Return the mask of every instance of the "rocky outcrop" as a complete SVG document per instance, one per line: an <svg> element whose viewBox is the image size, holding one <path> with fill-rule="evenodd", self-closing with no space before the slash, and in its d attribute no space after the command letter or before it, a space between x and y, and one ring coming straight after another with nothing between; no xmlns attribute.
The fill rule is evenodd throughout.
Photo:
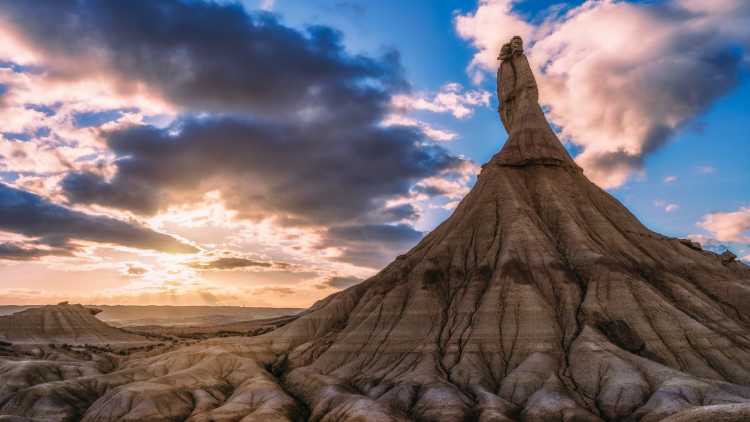
<svg viewBox="0 0 750 422"><path fill-rule="evenodd" d="M700 243L694 241L689 239L679 239L680 242L694 250L702 250Z"/></svg>
<svg viewBox="0 0 750 422"><path fill-rule="evenodd" d="M17 343L49 343L94 344L147 341L144 337L131 334L110 326L94 316L102 312L98 309L84 307L80 305L72 305L64 302L59 304L32 308L13 314L5 316L0 316L0 338Z"/></svg>
<svg viewBox="0 0 750 422"><path fill-rule="evenodd" d="M214 339L167 353L130 359L105 373L56 372L40 377L44 363L24 364L6 359L5 388L0 395L0 413L47 420L330 421L662 421L746 421L750 404L750 267L646 229L622 204L586 179L547 125L529 81L530 70L523 53L510 47L501 64L500 85L514 81L503 118L511 136L499 154L484 166L475 186L452 215L414 248L367 281L322 300L283 327L260 337Z"/></svg>
<svg viewBox="0 0 750 422"><path fill-rule="evenodd" d="M722 263L727 264L729 264L735 261L737 257L735 254L728 250L723 252L720 256Z"/></svg>

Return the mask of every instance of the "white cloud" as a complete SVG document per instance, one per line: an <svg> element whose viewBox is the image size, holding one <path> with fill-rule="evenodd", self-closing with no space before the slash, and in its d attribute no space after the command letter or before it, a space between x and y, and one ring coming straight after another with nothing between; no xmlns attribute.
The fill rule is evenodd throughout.
<svg viewBox="0 0 750 422"><path fill-rule="evenodd" d="M708 214L704 216L698 225L712 234L717 240L725 242L733 242L750 243L750 208L743 207L738 210L733 212L720 212Z"/></svg>
<svg viewBox="0 0 750 422"><path fill-rule="evenodd" d="M668 184L676 182L678 179L678 177L676 176L668 176L664 178L663 182Z"/></svg>
<svg viewBox="0 0 750 422"><path fill-rule="evenodd" d="M670 213L677 211L680 207L678 204L672 203L668 203L662 200L656 200L653 205L664 210L665 212Z"/></svg>
<svg viewBox="0 0 750 422"><path fill-rule="evenodd" d="M99 128L113 129L117 125L140 123L145 115L159 114L168 115L175 110L147 94L119 95L112 83L104 80L59 81L40 71L20 70L12 67L0 68L0 83L7 89L0 99L0 119L3 123L0 147L0 172L19 172L31 177L35 175L46 178L69 171L95 166L101 166L108 153L100 138ZM106 112L112 110L123 110L119 119L99 127L77 127L75 116L84 113ZM9 133L28 138L31 142L14 139ZM0 30L0 46L3 46L3 35ZM15 51L22 58L24 49ZM17 63L16 58L10 58L11 62Z"/></svg>
<svg viewBox="0 0 750 422"><path fill-rule="evenodd" d="M708 165L705 165L701 166L697 166L696 171L700 174L710 174L715 172L716 170L717 169L712 166Z"/></svg>
<svg viewBox="0 0 750 422"><path fill-rule="evenodd" d="M451 113L455 118L462 119L467 118L474 114L475 107L488 106L490 102L491 93L483 90L464 90L463 86L457 83L448 83L440 88L439 92L433 93L419 92L412 94L405 94L393 96L392 103L395 108L405 110L422 110L437 113Z"/></svg>
<svg viewBox="0 0 750 422"><path fill-rule="evenodd" d="M435 141L443 142L455 140L458 136L455 132L435 128L427 123L413 118L398 114L389 114L382 123L386 126L396 125L409 126L418 128L425 136Z"/></svg>
<svg viewBox="0 0 750 422"><path fill-rule="evenodd" d="M498 64L496 58L500 46L516 33L525 38L530 61L537 70L541 101L550 107L549 118L562 128L562 137L582 148L577 160L589 177L604 187L620 186L642 167L644 157L661 147L673 133L736 85L741 58L737 56L737 46L750 47L750 2L743 0L724 0L719 3L707 0L671 0L657 4L636 4L616 0L588 1L562 15L533 26L512 12L513 0L481 0L475 12L456 17L455 24L459 35L469 41L477 50L468 70L474 76L483 72L495 72Z"/></svg>
<svg viewBox="0 0 750 422"><path fill-rule="evenodd" d="M439 91L433 93L423 92L395 95L391 101L392 113L386 116L382 124L386 126L395 125L418 127L425 136L435 141L443 142L455 140L459 136L455 132L443 129L439 129L428 123L408 115L413 111L426 111L434 113L449 113L457 119L465 119L473 115L477 107L485 107L489 105L491 93L483 90L465 90L459 83L448 83L441 87Z"/></svg>
<svg viewBox="0 0 750 422"><path fill-rule="evenodd" d="M266 10L271 10L274 8L276 1L277 0L261 0L260 7L261 9Z"/></svg>
<svg viewBox="0 0 750 422"><path fill-rule="evenodd" d="M455 26L458 33L462 38L470 40L478 50L469 67L473 80L478 83L483 79L484 75L483 69L492 69L497 67L497 56L501 45L506 42L514 35L519 35L527 39L535 29L520 17L512 12L512 5L517 2L513 0L480 0L478 8L473 14L460 15L455 18Z"/></svg>

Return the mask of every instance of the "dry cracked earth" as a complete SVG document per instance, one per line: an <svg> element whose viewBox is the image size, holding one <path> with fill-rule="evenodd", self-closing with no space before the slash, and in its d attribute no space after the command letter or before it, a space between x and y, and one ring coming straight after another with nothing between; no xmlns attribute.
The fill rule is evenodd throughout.
<svg viewBox="0 0 750 422"><path fill-rule="evenodd" d="M476 184L451 217L410 250L369 280L322 300L283 327L262 336L213 339L164 352L158 351L117 358L110 356L83 362L52 355L36 358L0 357L0 416L0 421L365 421L670 421L750 421L750 268L728 256L715 255L688 241L663 236L646 229L622 204L587 179L556 138L538 104L536 86L524 53L515 49L505 56L499 71L502 120L511 135L501 151L484 166Z"/></svg>

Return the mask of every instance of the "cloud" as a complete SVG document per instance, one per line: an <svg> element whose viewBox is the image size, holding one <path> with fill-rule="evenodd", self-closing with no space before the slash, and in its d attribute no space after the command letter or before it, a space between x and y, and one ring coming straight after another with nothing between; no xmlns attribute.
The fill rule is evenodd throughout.
<svg viewBox="0 0 750 422"><path fill-rule="evenodd" d="M744 207L732 212L723 212L711 213L704 216L698 225L711 233L713 237L722 242L731 242L750 243L750 208Z"/></svg>
<svg viewBox="0 0 750 422"><path fill-rule="evenodd" d="M718 239L712 237L700 234L691 234L686 237L689 239L700 244L703 249L709 251L720 254L730 249Z"/></svg>
<svg viewBox="0 0 750 422"><path fill-rule="evenodd" d="M716 172L716 168L712 166L708 165L704 165L696 167L696 171L700 174L702 175L711 174L715 172Z"/></svg>
<svg viewBox="0 0 750 422"><path fill-rule="evenodd" d="M412 191L418 194L423 194L429 197L437 196L442 195L448 193L442 186L423 183L414 186Z"/></svg>
<svg viewBox="0 0 750 422"><path fill-rule="evenodd" d="M679 205L675 204L667 204L664 209L666 211L664 212L670 213L676 211L680 208Z"/></svg>
<svg viewBox="0 0 750 422"><path fill-rule="evenodd" d="M668 176L664 178L663 182L667 184L673 183L677 181L679 177L675 176Z"/></svg>
<svg viewBox="0 0 750 422"><path fill-rule="evenodd" d="M534 29L532 25L526 22L518 15L513 12L512 7L516 0L480 0L476 11L465 15L456 15L454 23L459 36L470 41L478 51L473 58L469 67L475 82L481 81L484 76L482 69L490 69L498 67L496 59L499 52L499 48L514 35L519 35L527 40Z"/></svg>
<svg viewBox="0 0 750 422"><path fill-rule="evenodd" d="M412 188L412 192L418 196L423 195L429 197L443 195L449 199L458 200L462 199L469 191L469 184L471 179L479 173L480 167L471 163L467 163L460 171L453 172L442 177L435 177L423 179Z"/></svg>
<svg viewBox="0 0 750 422"><path fill-rule="evenodd" d="M488 106L491 94L483 90L465 90L459 83L447 83L437 93L421 92L402 93L393 96L391 100L392 112L386 116L383 122L383 126L390 126L397 125L414 127L419 129L423 135L435 141L444 142L458 139L458 134L449 130L439 129L428 123L408 115L414 111L426 111L436 113L449 113L458 119L465 119L472 115L477 107Z"/></svg>
<svg viewBox="0 0 750 422"><path fill-rule="evenodd" d="M238 306L287 307L294 298L290 297L294 291L293 289L278 291L274 288L268 289L251 289L247 290L233 289L222 286L186 286L176 285L169 289L156 289L140 288L136 290L117 289L92 292L91 294L83 294L79 292L65 292L31 289L6 289L0 288L0 303L7 304L30 305L57 303L64 301L79 303L107 305L133 305L137 306L160 305L180 306L184 305L201 306ZM298 301L295 306L308 306L308 303ZM280 295L284 295L284 301L278 299Z"/></svg>
<svg viewBox="0 0 750 422"><path fill-rule="evenodd" d="M455 118L462 119L470 117L474 112L475 108L481 106L488 106L490 101L491 93L483 90L464 90L463 86L457 83L448 83L440 88L438 92L433 94L424 92L420 92L408 94L400 94L393 97L392 101L393 105L396 109L407 110L420 110L438 113L451 113Z"/></svg>
<svg viewBox="0 0 750 422"><path fill-rule="evenodd" d="M322 247L334 248L342 250L338 260L365 267L378 268L386 264L397 255L405 252L422 238L423 233L406 224L371 224L367 225L335 226L328 229L327 236L323 242Z"/></svg>
<svg viewBox="0 0 750 422"><path fill-rule="evenodd" d="M20 242L2 242L0 245L0 260L27 261L49 256L58 256L69 257L74 255L71 250L63 248L50 248L30 247Z"/></svg>
<svg viewBox="0 0 750 422"><path fill-rule="evenodd" d="M370 241L396 243L406 241L413 241L421 237L421 233L416 231L408 225L372 225L333 227L329 231L333 236L339 239L348 241L365 242Z"/></svg>
<svg viewBox="0 0 750 422"><path fill-rule="evenodd" d="M454 140L458 138L458 134L454 132L446 130L438 129L427 123L414 118L399 114L394 113L389 115L383 120L382 124L387 127L390 126L409 126L417 128L421 131L423 135L435 141L445 142Z"/></svg>
<svg viewBox="0 0 750 422"><path fill-rule="evenodd" d="M41 0L33 2L4 2L0 9L5 26L42 58L48 75L63 79L105 77L115 80L121 91L149 90L181 107L206 111L251 111L257 114L289 114L311 108L324 110L331 106L344 115L351 105L352 118L363 109L355 104L365 96L377 96L381 91L376 88L361 86L356 90L351 84L373 78L380 83L400 83L399 78L388 80L388 76L394 76L395 56L380 60L346 54L342 46L339 33L327 27L314 26L303 32L281 25L273 15L265 13L247 14L240 4L179 0L127 3L110 0ZM138 31L133 31L133 22L138 22Z"/></svg>
<svg viewBox="0 0 750 422"><path fill-rule="evenodd" d="M726 0L719 4L706 0L671 0L656 4L637 4L621 1L589 1L558 16L554 16L540 24L532 25L513 12L513 0L481 0L477 11L456 17L455 24L459 35L470 41L477 51L468 70L476 75L496 70L498 48L513 35L519 34L526 39L528 52L540 86L541 101L548 106L550 119L562 129L563 138L582 148L576 159L594 181L605 187L621 186L634 172L642 169L644 158L664 145L675 132L736 86L744 52L750 44L750 3L742 0Z"/></svg>
<svg viewBox="0 0 750 422"><path fill-rule="evenodd" d="M230 270L253 267L260 268L268 268L273 266L273 263L260 261L239 257L223 257L219 258L216 258L212 260L203 262L192 262L187 265L191 267L200 270Z"/></svg>
<svg viewBox="0 0 750 422"><path fill-rule="evenodd" d="M417 209L414 205L407 203L396 205L387 208L382 211L387 221L413 220L419 217L419 213Z"/></svg>
<svg viewBox="0 0 750 422"><path fill-rule="evenodd" d="M678 204L673 203L669 203L665 201L661 200L655 200L653 205L664 210L665 212L670 213L677 211L680 207Z"/></svg>
<svg viewBox="0 0 750 422"><path fill-rule="evenodd" d="M46 83L53 87L107 80L115 96L148 98L147 104L168 104L169 118L152 124L143 111L135 112L120 103L75 113L78 132L88 129L98 149L95 163L75 154L67 167L58 167L61 193L71 204L106 207L151 217L178 207L200 203L208 192L217 192L217 198L236 218L254 222L271 221L278 227L301 227L334 236L327 228L403 224L418 216L416 208L391 209L395 199L408 197L413 186L423 180L439 178L466 168L466 162L428 139L445 141L457 137L453 132L407 121L388 122L394 96L409 93L397 52L391 50L378 57L350 54L344 47L340 33L328 27L313 26L300 30L284 26L272 13L250 13L235 3L171 0L125 4L115 1L77 0L0 5L5 30L31 51ZM476 106L487 103L489 94L452 85L423 99L441 111L464 117ZM341 254L363 262L363 245L350 240L351 253L340 247ZM393 242L383 240L370 262L394 253ZM332 239L322 239L322 244L332 245ZM132 22L138 22L138 31L132 31Z"/></svg>
<svg viewBox="0 0 750 422"><path fill-rule="evenodd" d="M149 270L148 269L137 265L129 264L126 269L125 271L125 275L135 277L143 275L149 272Z"/></svg>
<svg viewBox="0 0 750 422"><path fill-rule="evenodd" d="M321 125L265 124L237 117L197 118L182 118L171 127L161 129L151 126L136 126L106 134L109 149L120 159L115 161L116 173L110 180L91 172L71 173L64 178L62 186L69 199L76 203L98 204L150 215L177 203L199 201L206 192L218 190L229 208L238 211L241 218L260 219L274 216L290 224L317 225L355 221L383 206L387 197L405 195L416 181L461 167L463 161L450 155L440 147L422 143L418 134L411 129L400 127L361 126L350 128Z"/></svg>
<svg viewBox="0 0 750 422"><path fill-rule="evenodd" d="M272 294L286 296L293 295L299 292L295 289L287 287L273 286L269 286L267 287L256 288L252 290L256 294L261 294L259 295L268 294Z"/></svg>
<svg viewBox="0 0 750 422"><path fill-rule="evenodd" d="M56 248L75 248L68 242L78 240L119 245L142 249L148 249L172 253L186 253L197 252L196 248L168 235L160 233L133 222L127 222L108 217L83 213L53 203L37 195L0 183L0 230L18 234L35 239L35 243ZM27 253L43 254L43 250L25 249Z"/></svg>
<svg viewBox="0 0 750 422"><path fill-rule="evenodd" d="M360 283L365 280L359 277L351 276L334 276L327 278L324 282L317 285L316 287L322 289L330 288L339 289L345 289Z"/></svg>
<svg viewBox="0 0 750 422"><path fill-rule="evenodd" d="M266 10L271 10L274 8L276 1L277 0L261 0L261 4L260 5L261 9Z"/></svg>

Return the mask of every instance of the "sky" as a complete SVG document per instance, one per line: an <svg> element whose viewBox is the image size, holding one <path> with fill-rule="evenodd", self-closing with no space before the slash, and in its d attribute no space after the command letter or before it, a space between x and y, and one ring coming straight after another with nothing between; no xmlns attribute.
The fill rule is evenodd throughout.
<svg viewBox="0 0 750 422"><path fill-rule="evenodd" d="M750 263L750 103L750 3L741 0L588 1L510 0L386 0L164 1L40 0L31 3L0 0L0 304L36 304L69 301L96 304L220 305L303 307L371 276L444 220L471 187L482 164L501 148L507 137L498 118L495 79L497 49L514 34L522 36L540 88L540 101L559 136L589 178L625 204L647 227L670 236L690 238L715 251L730 250Z"/></svg>

